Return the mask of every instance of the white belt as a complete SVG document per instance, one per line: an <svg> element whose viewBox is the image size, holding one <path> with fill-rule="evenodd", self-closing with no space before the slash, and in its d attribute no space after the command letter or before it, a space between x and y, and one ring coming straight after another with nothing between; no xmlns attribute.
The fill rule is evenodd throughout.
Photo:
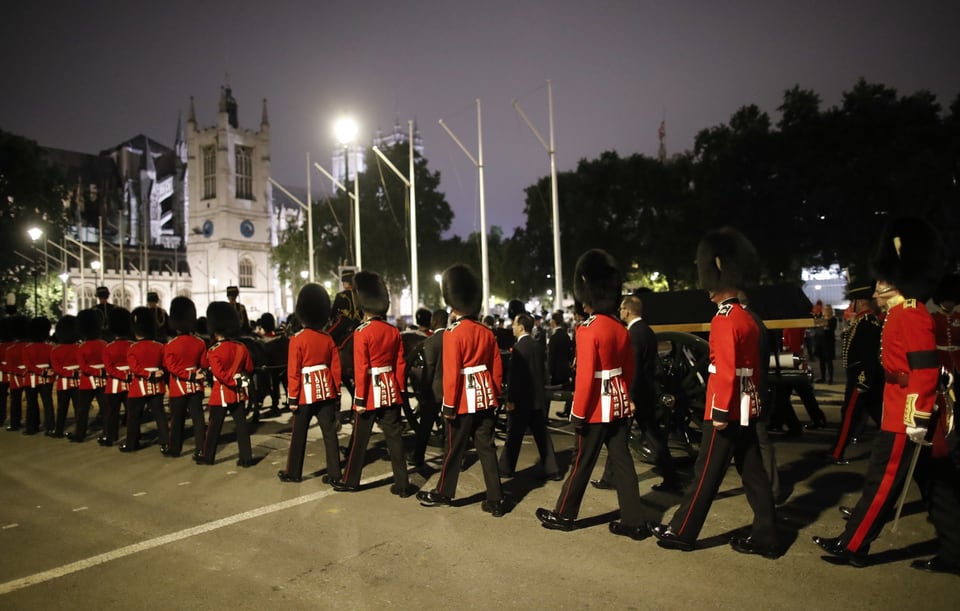
<svg viewBox="0 0 960 611"><path fill-rule="evenodd" d="M738 368L734 370L736 376L752 376L754 371L752 368ZM711 363L708 367L708 373L717 373L717 370L714 364Z"/></svg>
<svg viewBox="0 0 960 611"><path fill-rule="evenodd" d="M371 367L370 372L372 376L383 375L381 374L392 372L394 367L390 366L385 366L383 367Z"/></svg>
<svg viewBox="0 0 960 611"><path fill-rule="evenodd" d="M479 373L487 370L486 365L479 365L477 366L468 367L461 369L461 373L465 375L469 375Z"/></svg>
<svg viewBox="0 0 960 611"><path fill-rule="evenodd" d="M310 366L302 368L301 371L302 374L308 374L328 369L328 366L325 364L320 364L318 365Z"/></svg>
<svg viewBox="0 0 960 611"><path fill-rule="evenodd" d="M956 346L950 345L949 346L937 345L936 348L939 351L953 352L954 351L960 351L960 346Z"/></svg>
<svg viewBox="0 0 960 611"><path fill-rule="evenodd" d="M615 369L596 371L594 373L594 378L598 379L607 380L622 375L622 368L615 368Z"/></svg>

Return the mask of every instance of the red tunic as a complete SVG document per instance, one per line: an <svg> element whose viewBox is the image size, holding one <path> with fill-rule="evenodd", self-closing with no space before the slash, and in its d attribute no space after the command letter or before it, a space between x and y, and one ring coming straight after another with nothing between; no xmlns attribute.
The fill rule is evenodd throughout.
<svg viewBox="0 0 960 611"><path fill-rule="evenodd" d="M4 361L5 381L7 381L11 390L22 388L24 384L22 376L23 372L22 367L22 351L24 342L20 341L14 341L6 344L6 349L4 353Z"/></svg>
<svg viewBox="0 0 960 611"><path fill-rule="evenodd" d="M709 341L710 364L707 384L704 419L708 421L737 422L744 424L758 416L758 405L756 392L759 382L759 330L752 316L735 300L722 302L711 322ZM742 413L744 406L750 411Z"/></svg>
<svg viewBox="0 0 960 611"><path fill-rule="evenodd" d="M329 334L311 329L303 329L290 339L287 364L288 396L296 399L299 405L306 405L319 401L333 399L339 397L342 376L340 358L335 342Z"/></svg>
<svg viewBox="0 0 960 611"><path fill-rule="evenodd" d="M939 354L941 365L951 372L960 370L960 310L959 306L948 312L941 309L933 314L936 347Z"/></svg>
<svg viewBox="0 0 960 611"><path fill-rule="evenodd" d="M128 398L135 398L151 396L165 393L165 386L162 375L163 361L163 344L153 340L138 340L131 345L127 352L127 359L131 374Z"/></svg>
<svg viewBox="0 0 960 611"><path fill-rule="evenodd" d="M79 346L78 353L78 361L80 372L79 388L83 390L94 390L103 386L105 382L104 375L105 368L103 355L107 345L106 341L99 339L83 341Z"/></svg>
<svg viewBox="0 0 960 611"><path fill-rule="evenodd" d="M593 314L577 328L575 334L576 359L577 365L571 414L572 419L585 421L589 423L607 423L632 416L629 400L629 388L634 376L634 361L629 332L620 321L607 314Z"/></svg>
<svg viewBox="0 0 960 611"><path fill-rule="evenodd" d="M214 377L209 403L212 406L228 406L247 399L246 389L238 384L241 374L250 374L253 370L252 360L246 347L241 342L224 340L213 345L205 354L203 361L204 366L209 368Z"/></svg>
<svg viewBox="0 0 960 611"><path fill-rule="evenodd" d="M78 344L73 343L71 344L59 344L54 346L51 350L50 354L51 368L54 372L56 376L54 389L59 390L66 390L78 387L79 366L78 361Z"/></svg>
<svg viewBox="0 0 960 611"><path fill-rule="evenodd" d="M105 394L120 394L128 391L129 366L127 359L127 354L132 342L125 339L118 339L106 345L103 350L102 355L104 367L107 376L104 390Z"/></svg>
<svg viewBox="0 0 960 611"><path fill-rule="evenodd" d="M11 374L7 370L7 365L6 354L7 350L14 342L2 342L0 345L0 383L9 383Z"/></svg>
<svg viewBox="0 0 960 611"><path fill-rule="evenodd" d="M182 334L170 340L163 348L163 367L169 374L169 394L170 398L180 397L203 391L204 386L202 380L197 381L197 373L202 367L202 362L206 349L206 344L201 338L188 334Z"/></svg>
<svg viewBox="0 0 960 611"><path fill-rule="evenodd" d="M490 329L470 318L462 318L450 326L442 337L443 389L443 411L445 415L474 413L487 409L496 409L501 394L502 374L502 363L495 337Z"/></svg>
<svg viewBox="0 0 960 611"><path fill-rule="evenodd" d="M889 307L881 335L881 361L887 380L884 386L881 430L904 434L907 426L928 426L935 401L939 374L933 318L924 305L913 299L908 299Z"/></svg>
<svg viewBox="0 0 960 611"><path fill-rule="evenodd" d="M31 342L24 345L22 352L22 363L24 367L24 387L35 388L39 386L52 383L52 379L50 375L50 358L51 344L44 342Z"/></svg>
<svg viewBox="0 0 960 611"><path fill-rule="evenodd" d="M401 393L403 389L401 381L405 380L405 363L399 329L377 318L362 323L354 332L354 344L353 349L356 386L354 408L376 409L402 403Z"/></svg>

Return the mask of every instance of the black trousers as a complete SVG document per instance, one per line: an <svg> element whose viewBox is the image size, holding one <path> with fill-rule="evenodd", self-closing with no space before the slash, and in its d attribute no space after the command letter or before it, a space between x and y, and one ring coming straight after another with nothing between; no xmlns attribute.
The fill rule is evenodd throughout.
<svg viewBox="0 0 960 611"><path fill-rule="evenodd" d="M338 398L299 406L293 414L293 426L287 460L286 469L287 474L298 479L302 475L308 430L312 421L315 417L321 430L325 451L326 471L331 481L335 481L341 479L341 471L337 430L337 420L340 404Z"/></svg>
<svg viewBox="0 0 960 611"><path fill-rule="evenodd" d="M556 512L564 517L575 519L578 515L583 498L601 449L605 444L608 452L608 462L612 468L612 482L616 489L621 515L621 521L628 526L639 526L644 523L638 485L638 480L633 459L629 451L628 442L631 419L622 418L612 422L588 424L577 430L575 436L575 453L569 475L564 483L556 505Z"/></svg>
<svg viewBox="0 0 960 611"><path fill-rule="evenodd" d="M429 439L442 406L438 403L430 401L425 401L419 404L419 416L415 430L415 434L414 447L412 457L413 461L418 464L424 461L427 447L429 443Z"/></svg>
<svg viewBox="0 0 960 611"><path fill-rule="evenodd" d="M651 410L637 410L634 414L634 418L641 432L646 443L654 454L655 465L666 482L675 482L679 479L673 459L669 451L667 432L659 426ZM607 482L612 482L612 466L608 456L601 479Z"/></svg>
<svg viewBox="0 0 960 611"><path fill-rule="evenodd" d="M101 389L77 389L74 400L75 422L75 428L74 435L80 439L84 439L86 437L89 420L89 414L93 399L96 397L100 412L104 412L104 395ZM59 424L59 413L58 415L58 426Z"/></svg>
<svg viewBox="0 0 960 611"><path fill-rule="evenodd" d="M503 497L499 474L494 435L496 420L495 409L487 409L473 414L459 414L453 419L445 419L445 450L437 490L442 495L453 499L455 495L464 454L471 438L477 451L481 466L485 483L487 500L493 502L501 501Z"/></svg>
<svg viewBox="0 0 960 611"><path fill-rule="evenodd" d="M694 471L694 480L670 523L671 528L682 540L692 543L696 541L732 459L741 478L747 500L754 514L751 537L760 546L774 548L778 547L775 523L775 511L771 485L762 461L754 421L745 427L736 422L729 423L725 429L719 430L706 420L703 427L711 429L704 432Z"/></svg>
<svg viewBox="0 0 960 611"><path fill-rule="evenodd" d="M169 447L172 454L178 454L182 451L185 427L185 421L188 413L193 423L193 431L195 442L195 451L200 452L203 446L205 429L203 409L203 391L177 397L171 397L169 401L170 411L170 424Z"/></svg>
<svg viewBox="0 0 960 611"><path fill-rule="evenodd" d="M529 406L517 406L515 410L508 412L507 436L505 444L501 452L498 466L500 474L512 475L516 469L524 435L529 427L539 453L541 465L546 475L554 475L559 472L552 440L547 429L548 417L545 409L535 409Z"/></svg>
<svg viewBox="0 0 960 611"><path fill-rule="evenodd" d="M45 384L32 388L26 388L26 403L27 407L26 418L26 428L27 432L38 432L40 429L40 403L42 400L43 406L43 430L53 432L55 428L55 412L53 402L52 384Z"/></svg>
<svg viewBox="0 0 960 611"><path fill-rule="evenodd" d="M103 413L103 432L101 438L108 442L112 443L118 441L119 435L120 409L122 405L129 412L127 396L127 391L120 393L104 393Z"/></svg>
<svg viewBox="0 0 960 611"><path fill-rule="evenodd" d="M4 425L7 418L7 399L9 395L9 382L0 382L0 426Z"/></svg>
<svg viewBox="0 0 960 611"><path fill-rule="evenodd" d="M206 432L203 448L203 456L209 464L214 462L219 438L226 415L229 411L235 423L238 448L240 461L248 461L252 459L252 451L251 440L243 402L238 402L225 406L209 405L209 422Z"/></svg>
<svg viewBox="0 0 960 611"><path fill-rule="evenodd" d="M936 530L939 542L938 556L954 566L960 567L960 497L960 470L953 463L949 457L936 457L931 460L928 496L930 500L929 514Z"/></svg>
<svg viewBox="0 0 960 611"><path fill-rule="evenodd" d="M852 436L865 415L869 415L879 427L882 409L882 388L874 389L864 393L857 390L857 380L848 376L843 404L841 408L841 417L840 428L831 453L832 459L841 460Z"/></svg>
<svg viewBox="0 0 960 611"><path fill-rule="evenodd" d="M20 429L22 422L23 398L24 390L21 386L20 388L11 388L9 391L9 421L8 428L12 430Z"/></svg>
<svg viewBox="0 0 960 611"><path fill-rule="evenodd" d="M53 435L58 437L63 436L65 429L68 412L70 404L73 403L75 413L77 408L77 398L78 388L56 389L56 411Z"/></svg>
<svg viewBox="0 0 960 611"><path fill-rule="evenodd" d="M157 394L144 397L128 398L128 409L126 427L127 436L125 442L129 446L136 448L139 444L141 432L141 421L145 406L149 406L157 426L158 440L162 446L169 446L169 435L166 416L163 407L163 394Z"/></svg>
<svg viewBox="0 0 960 611"><path fill-rule="evenodd" d="M893 515L895 504L905 484L911 458L915 445L908 440L906 434L889 432L881 430L875 439L866 473L862 494L852 513L841 536L846 548L852 552L867 553L870 545L879 535L883 527Z"/></svg>
<svg viewBox="0 0 960 611"><path fill-rule="evenodd" d="M401 405L391 406L359 412L354 411L353 433L343 476L345 484L356 487L360 482L366 451L374 422L378 422L385 435L388 451L391 461L395 484L405 488L409 483L404 456L400 415Z"/></svg>

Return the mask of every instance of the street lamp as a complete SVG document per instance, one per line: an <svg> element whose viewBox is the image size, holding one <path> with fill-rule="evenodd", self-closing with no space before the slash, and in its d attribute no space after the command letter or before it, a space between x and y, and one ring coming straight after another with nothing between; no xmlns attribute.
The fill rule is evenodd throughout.
<svg viewBox="0 0 960 611"><path fill-rule="evenodd" d="M36 250L36 241L43 235L43 231L37 227L32 227L27 232L33 244L34 250ZM34 315L39 316L38 299L38 289L37 282L38 270L34 268Z"/></svg>
<svg viewBox="0 0 960 611"><path fill-rule="evenodd" d="M306 270L301 270L300 273L300 277L305 281L307 280L309 276L309 272Z"/></svg>
<svg viewBox="0 0 960 611"><path fill-rule="evenodd" d="M349 116L344 116L337 120L334 126L335 135L340 144L344 145L344 180L349 179L349 167L348 162L351 143L356 139L358 131L358 124ZM355 166L354 193L355 257L355 262L357 269L362 269L361 252L361 241L359 195L358 189L359 161Z"/></svg>

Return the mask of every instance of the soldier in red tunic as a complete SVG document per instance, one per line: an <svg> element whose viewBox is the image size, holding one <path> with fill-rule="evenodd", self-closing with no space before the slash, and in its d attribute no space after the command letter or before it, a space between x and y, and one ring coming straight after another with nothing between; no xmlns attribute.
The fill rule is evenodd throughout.
<svg viewBox="0 0 960 611"><path fill-rule="evenodd" d="M941 366L951 373L960 372L960 276L954 275L947 275L941 282L932 299L940 306L933 314L936 344Z"/></svg>
<svg viewBox="0 0 960 611"><path fill-rule="evenodd" d="M394 475L391 493L407 498L413 491L409 484L403 449L401 414L403 382L405 378L405 362L399 330L384 319L389 307L389 294L381 278L375 273L360 271L354 275L354 288L359 306L364 311L364 321L354 330L353 355L355 387L353 407L354 411L354 430L341 483L333 483L334 489L340 491L356 491L359 487L366 449L374 421L378 422L384 433Z"/></svg>
<svg viewBox="0 0 960 611"><path fill-rule="evenodd" d="M471 437L478 454L486 487L486 497L480 508L496 517L504 515L505 511L494 438L496 411L501 394L502 376L502 362L496 340L491 330L477 321L482 305L482 293L479 280L469 267L458 263L442 273L441 284L444 300L451 309L452 323L444 333L442 343L442 364L443 398L441 411L446 423L445 451L439 480L434 490L417 492L417 498L423 506L449 506L456 491L463 455Z"/></svg>
<svg viewBox="0 0 960 611"><path fill-rule="evenodd" d="M574 293L589 317L576 331L575 345L577 366L571 415L575 433L575 453L569 475L562 488L554 510L538 508L535 514L545 528L566 531L573 530L585 491L601 449L606 445L613 484L617 491L621 519L610 523L609 530L614 534L641 540L649 536L642 514L636 470L628 446L628 441L634 407L629 397L629 389L633 379L635 366L629 333L616 316L621 297L622 277L612 257L603 250L589 250L581 256L575 267Z"/></svg>
<svg viewBox="0 0 960 611"><path fill-rule="evenodd" d="M7 345L4 358L5 376L9 384L10 417L6 430L12 432L20 430L22 422L23 396L25 386L23 358L23 349L27 342L29 321L28 317L21 315L15 315L9 319L9 329L11 340Z"/></svg>
<svg viewBox="0 0 960 611"><path fill-rule="evenodd" d="M55 339L57 343L52 349L50 354L51 368L55 375L54 386L56 393L56 415L53 431L48 431L48 435L57 438L63 438L68 409L72 401L76 412L76 395L79 374L78 353L78 344L77 317L67 315L60 318L55 327Z"/></svg>
<svg viewBox="0 0 960 611"><path fill-rule="evenodd" d="M220 435L227 412L231 414L236 426L236 434L239 456L236 465L245 468L253 466L258 463L261 457L253 457L251 442L244 406L247 400L247 387L253 368L252 360L246 347L237 339L241 331L241 321L236 309L230 303L217 301L208 305L207 312L207 326L216 342L206 353L204 366L209 368L212 378L212 387L209 402L209 420L202 454L194 459L197 464L213 465Z"/></svg>
<svg viewBox="0 0 960 611"><path fill-rule="evenodd" d="M885 229L872 265L877 281L874 295L887 311L881 337L881 361L885 376L881 425L873 446L861 497L854 509L842 534L836 537L813 537L814 541L832 556L823 557L827 562L862 567L867 565L869 546L877 537L892 514L895 502L905 485L914 443L922 443L927 432L935 402L939 377L939 361L936 349L933 318L924 305L939 277L942 264L942 247L936 229L917 217L893 220Z"/></svg>
<svg viewBox="0 0 960 611"><path fill-rule="evenodd" d="M31 320L28 329L30 341L24 345L22 352L22 364L24 368L24 375L26 399L26 427L24 434L32 435L40 431L40 400L43 404L43 426L45 431L52 435L55 428L55 413L52 392L52 373L50 367L50 337L51 323L47 317L36 317Z"/></svg>
<svg viewBox="0 0 960 611"><path fill-rule="evenodd" d="M168 386L170 413L170 443L166 456L175 457L181 455L186 416L188 412L193 423L194 444L194 457L201 455L205 431L203 407L204 387L204 373L202 361L206 352L206 342L194 334L197 324L196 307L189 298L180 296L172 299L168 321L168 328L176 336L165 344L163 350L163 368L169 375Z"/></svg>
<svg viewBox="0 0 960 611"><path fill-rule="evenodd" d="M746 289L756 280L758 273L757 253L749 240L735 229L724 228L708 233L699 244L696 259L700 285L719 308L711 322L709 339L710 375L707 382L703 437L694 469L694 480L669 524L650 527L661 547L686 551L692 550L732 459L741 477L745 494L754 515L751 533L748 537L734 537L730 542L732 548L739 553L758 554L771 559L781 556L776 532L774 502L771 485L760 454L756 425L759 414L758 394L759 382L759 328L752 316L739 302L737 289Z"/></svg>
<svg viewBox="0 0 960 611"><path fill-rule="evenodd" d="M13 336L11 330L12 318L0 318L0 426L5 424L7 416L7 399L9 395L10 381L10 377L6 370L6 351L13 341Z"/></svg>
<svg viewBox="0 0 960 611"><path fill-rule="evenodd" d="M326 461L326 482L335 483L341 481L341 472L337 430L337 418L340 406L341 366L337 346L330 335L322 331L329 318L331 310L329 295L321 285L310 282L299 291L295 311L304 328L290 339L287 360L287 383L289 407L293 413L293 427L286 467L276 475L283 482L301 482L308 428L315 417L322 432Z"/></svg>
<svg viewBox="0 0 960 611"><path fill-rule="evenodd" d="M67 435L71 441L82 442L86 436L90 408L94 397L96 396L101 415L105 413L103 388L105 384L105 371L103 355L107 342L100 338L103 328L102 315L99 310L89 309L80 312L78 316L78 327L82 341L77 350L78 380L77 398L75 402L75 431Z"/></svg>
<svg viewBox="0 0 960 611"><path fill-rule="evenodd" d="M132 323L130 313L125 307L111 307L107 315L110 335L116 338L104 347L102 354L105 375L103 388L104 396L103 432L97 443L108 448L118 441L119 433L120 411L121 406L127 408L129 366L127 360L127 354L131 344ZM102 311L97 309L98 314Z"/></svg>
<svg viewBox="0 0 960 611"><path fill-rule="evenodd" d="M127 353L129 392L128 397L127 432L126 440L120 447L120 452L132 452L138 450L141 430L141 419L145 408L149 408L156 423L161 452L166 455L169 451L169 436L167 419L163 404L165 389L163 365L163 345L155 339L157 332L156 318L150 308L138 307L131 312L135 341L130 347Z"/></svg>

